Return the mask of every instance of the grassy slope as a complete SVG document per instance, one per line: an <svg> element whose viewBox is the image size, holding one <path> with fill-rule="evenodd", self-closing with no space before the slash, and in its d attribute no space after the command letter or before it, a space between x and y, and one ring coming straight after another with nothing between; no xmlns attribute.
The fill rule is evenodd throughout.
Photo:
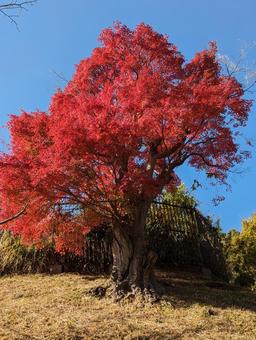
<svg viewBox="0 0 256 340"><path fill-rule="evenodd" d="M19 276L8 276L0 278L0 339L113 339L243 339L256 339L256 295L247 291L227 290L206 287L204 282L187 278L164 278L169 284L170 294L167 298L167 302L152 306L144 305L140 302L132 303L125 302L119 303L114 303L108 298L100 299L89 296L85 293L89 288L104 283L106 279L67 274L52 276L35 275ZM209 313L210 308L213 313Z"/></svg>

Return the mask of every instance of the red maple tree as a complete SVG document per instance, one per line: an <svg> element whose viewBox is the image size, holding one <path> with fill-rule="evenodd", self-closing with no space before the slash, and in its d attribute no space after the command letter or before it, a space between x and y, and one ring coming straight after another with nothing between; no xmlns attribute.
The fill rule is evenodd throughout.
<svg viewBox="0 0 256 340"><path fill-rule="evenodd" d="M167 37L156 32L148 25L140 24L133 31L120 23L103 31L100 36L101 46L94 49L91 56L80 62L72 79L63 90L58 90L51 100L49 112L22 113L18 116L11 116L9 123L11 139L9 152L1 155L0 189L3 219L20 210L22 206L27 205L26 213L7 224L7 228L21 235L25 241L41 245L50 240L54 241L58 251L72 250L78 253L83 245L84 234L103 221L109 221L113 230L113 262L112 279L117 291L138 288L151 290L154 286L152 270L155 257L146 247L144 226L151 201L167 187L171 190L180 181L174 171L186 161L192 166L221 181L225 181L228 172L234 165L243 161L247 154L240 151L235 139L235 130L246 123L251 102L243 98L244 94L241 84L233 77L224 75L216 55L216 43L210 43L209 48L198 53L187 63L175 46L168 41Z"/></svg>

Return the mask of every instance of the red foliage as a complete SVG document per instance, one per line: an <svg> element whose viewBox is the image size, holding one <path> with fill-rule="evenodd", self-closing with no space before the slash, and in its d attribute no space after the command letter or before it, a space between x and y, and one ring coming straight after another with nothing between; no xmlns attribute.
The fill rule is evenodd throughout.
<svg viewBox="0 0 256 340"><path fill-rule="evenodd" d="M243 90L236 78L222 75L220 65L216 57L216 45L212 42L208 49L199 53L187 64L174 45L168 42L167 37L157 33L149 26L141 24L133 31L118 23L112 28L103 30L100 37L101 45L93 51L91 56L80 62L73 77L64 90L58 90L52 99L49 112L23 113L19 116L11 116L9 123L11 138L10 153L1 155L0 191L2 204L2 217L18 211L24 204L29 203L26 215L8 224L8 228L20 234L29 242L41 242L53 237L59 250L72 249L79 250L82 235L95 225L106 219L120 219L131 213L133 205L140 200L151 200L167 186L174 187L179 182L174 170L186 161L193 166L207 172L210 176L224 181L228 170L248 155L240 152L234 136L236 127L245 125L251 103L243 98Z"/></svg>

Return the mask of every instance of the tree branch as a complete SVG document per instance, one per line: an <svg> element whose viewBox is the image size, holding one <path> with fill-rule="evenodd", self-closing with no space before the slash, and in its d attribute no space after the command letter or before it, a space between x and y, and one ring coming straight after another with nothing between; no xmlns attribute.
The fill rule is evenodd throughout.
<svg viewBox="0 0 256 340"><path fill-rule="evenodd" d="M194 156L199 157L202 159L206 166L207 165L209 167L219 168L220 169L222 168L221 165L215 164L210 163L209 161L205 159L205 158L202 154L194 152L193 152L189 154L188 157L189 158L190 156Z"/></svg>
<svg viewBox="0 0 256 340"><path fill-rule="evenodd" d="M16 219L25 213L26 210L28 205L26 204L21 211L20 211L16 214L4 220L0 221L0 225L2 225L7 223Z"/></svg>
<svg viewBox="0 0 256 340"><path fill-rule="evenodd" d="M31 6L37 2L37 0L29 0L27 1L12 1L8 3L2 4L0 4L0 14L1 14L7 17L16 27L19 32L19 28L17 22L15 18L19 17L19 12L28 10L27 6ZM15 14L11 14L10 11L13 13Z"/></svg>

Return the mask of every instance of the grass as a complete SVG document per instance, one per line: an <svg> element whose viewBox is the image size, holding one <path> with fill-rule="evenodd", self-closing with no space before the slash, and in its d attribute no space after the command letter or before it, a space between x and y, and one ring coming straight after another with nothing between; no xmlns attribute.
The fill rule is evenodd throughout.
<svg viewBox="0 0 256 340"><path fill-rule="evenodd" d="M154 305L144 304L140 301L132 303L126 302L115 303L109 298L98 299L87 294L88 289L105 283L106 278L100 277L81 276L72 274L64 274L53 276L34 274L36 275L25 275L5 276L0 279L0 339L113 339L233 339L256 339L256 295L246 290L211 288L206 286L206 282L189 276L180 277L161 274L163 280L168 286L169 292L164 302Z"/></svg>

